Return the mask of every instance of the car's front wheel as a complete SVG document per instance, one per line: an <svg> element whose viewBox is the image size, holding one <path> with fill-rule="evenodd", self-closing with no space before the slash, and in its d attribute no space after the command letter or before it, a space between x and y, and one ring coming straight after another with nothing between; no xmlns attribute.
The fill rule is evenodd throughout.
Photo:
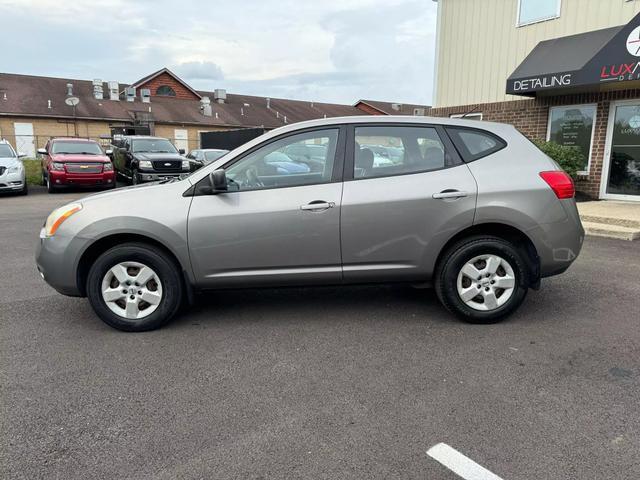
<svg viewBox="0 0 640 480"><path fill-rule="evenodd" d="M156 247L140 243L126 243L112 248L101 255L94 263L90 269L86 285L87 295L94 310L103 321L114 328L125 331L144 331L156 329L170 321L177 311L181 303L183 291L183 286L179 268L165 252Z"/></svg>
<svg viewBox="0 0 640 480"><path fill-rule="evenodd" d="M447 309L469 323L496 323L516 310L524 299L528 290L528 268L519 249L513 244L500 238L491 236L477 236L462 240L454 245L445 253L436 270L435 285L437 295Z"/></svg>

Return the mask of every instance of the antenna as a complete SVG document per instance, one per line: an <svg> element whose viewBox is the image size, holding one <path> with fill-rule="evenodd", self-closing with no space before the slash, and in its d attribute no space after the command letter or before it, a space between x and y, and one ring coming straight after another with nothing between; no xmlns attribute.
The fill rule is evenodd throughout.
<svg viewBox="0 0 640 480"><path fill-rule="evenodd" d="M460 118L465 118L469 115L475 112L479 109L480 105L478 104L475 106L470 110L461 116Z"/></svg>

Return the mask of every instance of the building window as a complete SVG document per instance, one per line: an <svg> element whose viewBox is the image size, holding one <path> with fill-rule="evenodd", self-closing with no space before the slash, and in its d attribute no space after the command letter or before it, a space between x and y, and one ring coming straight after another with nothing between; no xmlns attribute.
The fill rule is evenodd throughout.
<svg viewBox="0 0 640 480"><path fill-rule="evenodd" d="M583 156L583 169L578 173L588 174L592 148L597 105L573 105L571 106L555 107L550 109L547 137L547 141L553 141L564 146L575 147L579 149Z"/></svg>
<svg viewBox="0 0 640 480"><path fill-rule="evenodd" d="M167 85L163 85L159 87L158 87L156 91L156 95L161 96L170 96L175 97L176 93L173 88Z"/></svg>
<svg viewBox="0 0 640 480"><path fill-rule="evenodd" d="M465 113L459 114L454 114L450 115L450 118L455 118L471 120L479 120L479 121L483 120L483 116L482 112L472 112L474 113L463 114Z"/></svg>
<svg viewBox="0 0 640 480"><path fill-rule="evenodd" d="M561 8L561 0L519 0L518 5L518 11L517 26L522 26L538 22L557 18L560 16Z"/></svg>

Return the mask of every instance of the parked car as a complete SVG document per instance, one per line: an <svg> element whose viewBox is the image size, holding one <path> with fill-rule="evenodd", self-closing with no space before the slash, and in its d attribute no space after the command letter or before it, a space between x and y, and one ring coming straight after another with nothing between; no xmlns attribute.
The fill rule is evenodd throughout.
<svg viewBox="0 0 640 480"><path fill-rule="evenodd" d="M116 184L113 166L110 159L97 142L93 140L78 138L68 138L53 138L48 141L44 148L38 149L38 153L41 154L42 183L47 186L49 193L53 193L63 188L76 186L114 188Z"/></svg>
<svg viewBox="0 0 640 480"><path fill-rule="evenodd" d="M170 179L191 171L191 161L183 157L184 150L178 150L168 139L149 136L122 136L113 142L113 160L117 175L134 185L139 183Z"/></svg>
<svg viewBox="0 0 640 480"><path fill-rule="evenodd" d="M186 158L192 161L192 170L195 170L211 163L229 152L229 150L219 149L195 149L188 153Z"/></svg>
<svg viewBox="0 0 640 480"><path fill-rule="evenodd" d="M20 153L16 153L10 143L5 140L0 139L0 193L13 192L25 195L28 193L28 189L24 165L20 159L26 155Z"/></svg>
<svg viewBox="0 0 640 480"><path fill-rule="evenodd" d="M233 287L400 282L433 287L445 307L470 323L492 323L517 310L530 288L539 289L542 278L563 273L579 255L584 237L574 198L574 186L569 176L511 125L454 119L374 116L325 119L284 126L259 137L185 178L87 197L52 211L41 232L36 265L46 281L62 294L87 297L98 316L110 326L127 331L151 330L165 324L195 292ZM322 167L305 173L280 173L268 165L269 155L287 152L290 146L309 142L324 145L325 155L315 157ZM401 145L403 163L375 167L373 151L360 146L366 142Z"/></svg>

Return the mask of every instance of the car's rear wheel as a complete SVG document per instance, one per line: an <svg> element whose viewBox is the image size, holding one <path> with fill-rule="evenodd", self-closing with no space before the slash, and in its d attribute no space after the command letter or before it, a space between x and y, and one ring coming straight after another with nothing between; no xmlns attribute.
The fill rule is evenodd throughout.
<svg viewBox="0 0 640 480"><path fill-rule="evenodd" d="M528 268L517 246L501 238L490 236L475 236L463 240L455 244L445 253L436 270L435 285L437 295L447 309L469 323L494 323L503 319L517 309L524 299L528 290Z"/></svg>
<svg viewBox="0 0 640 480"><path fill-rule="evenodd" d="M156 329L170 321L177 311L182 301L183 287L179 268L171 258L159 248L141 243L129 243L114 247L104 253L95 261L90 270L87 281L87 295L94 310L103 321L114 328L125 331L144 331Z"/></svg>

